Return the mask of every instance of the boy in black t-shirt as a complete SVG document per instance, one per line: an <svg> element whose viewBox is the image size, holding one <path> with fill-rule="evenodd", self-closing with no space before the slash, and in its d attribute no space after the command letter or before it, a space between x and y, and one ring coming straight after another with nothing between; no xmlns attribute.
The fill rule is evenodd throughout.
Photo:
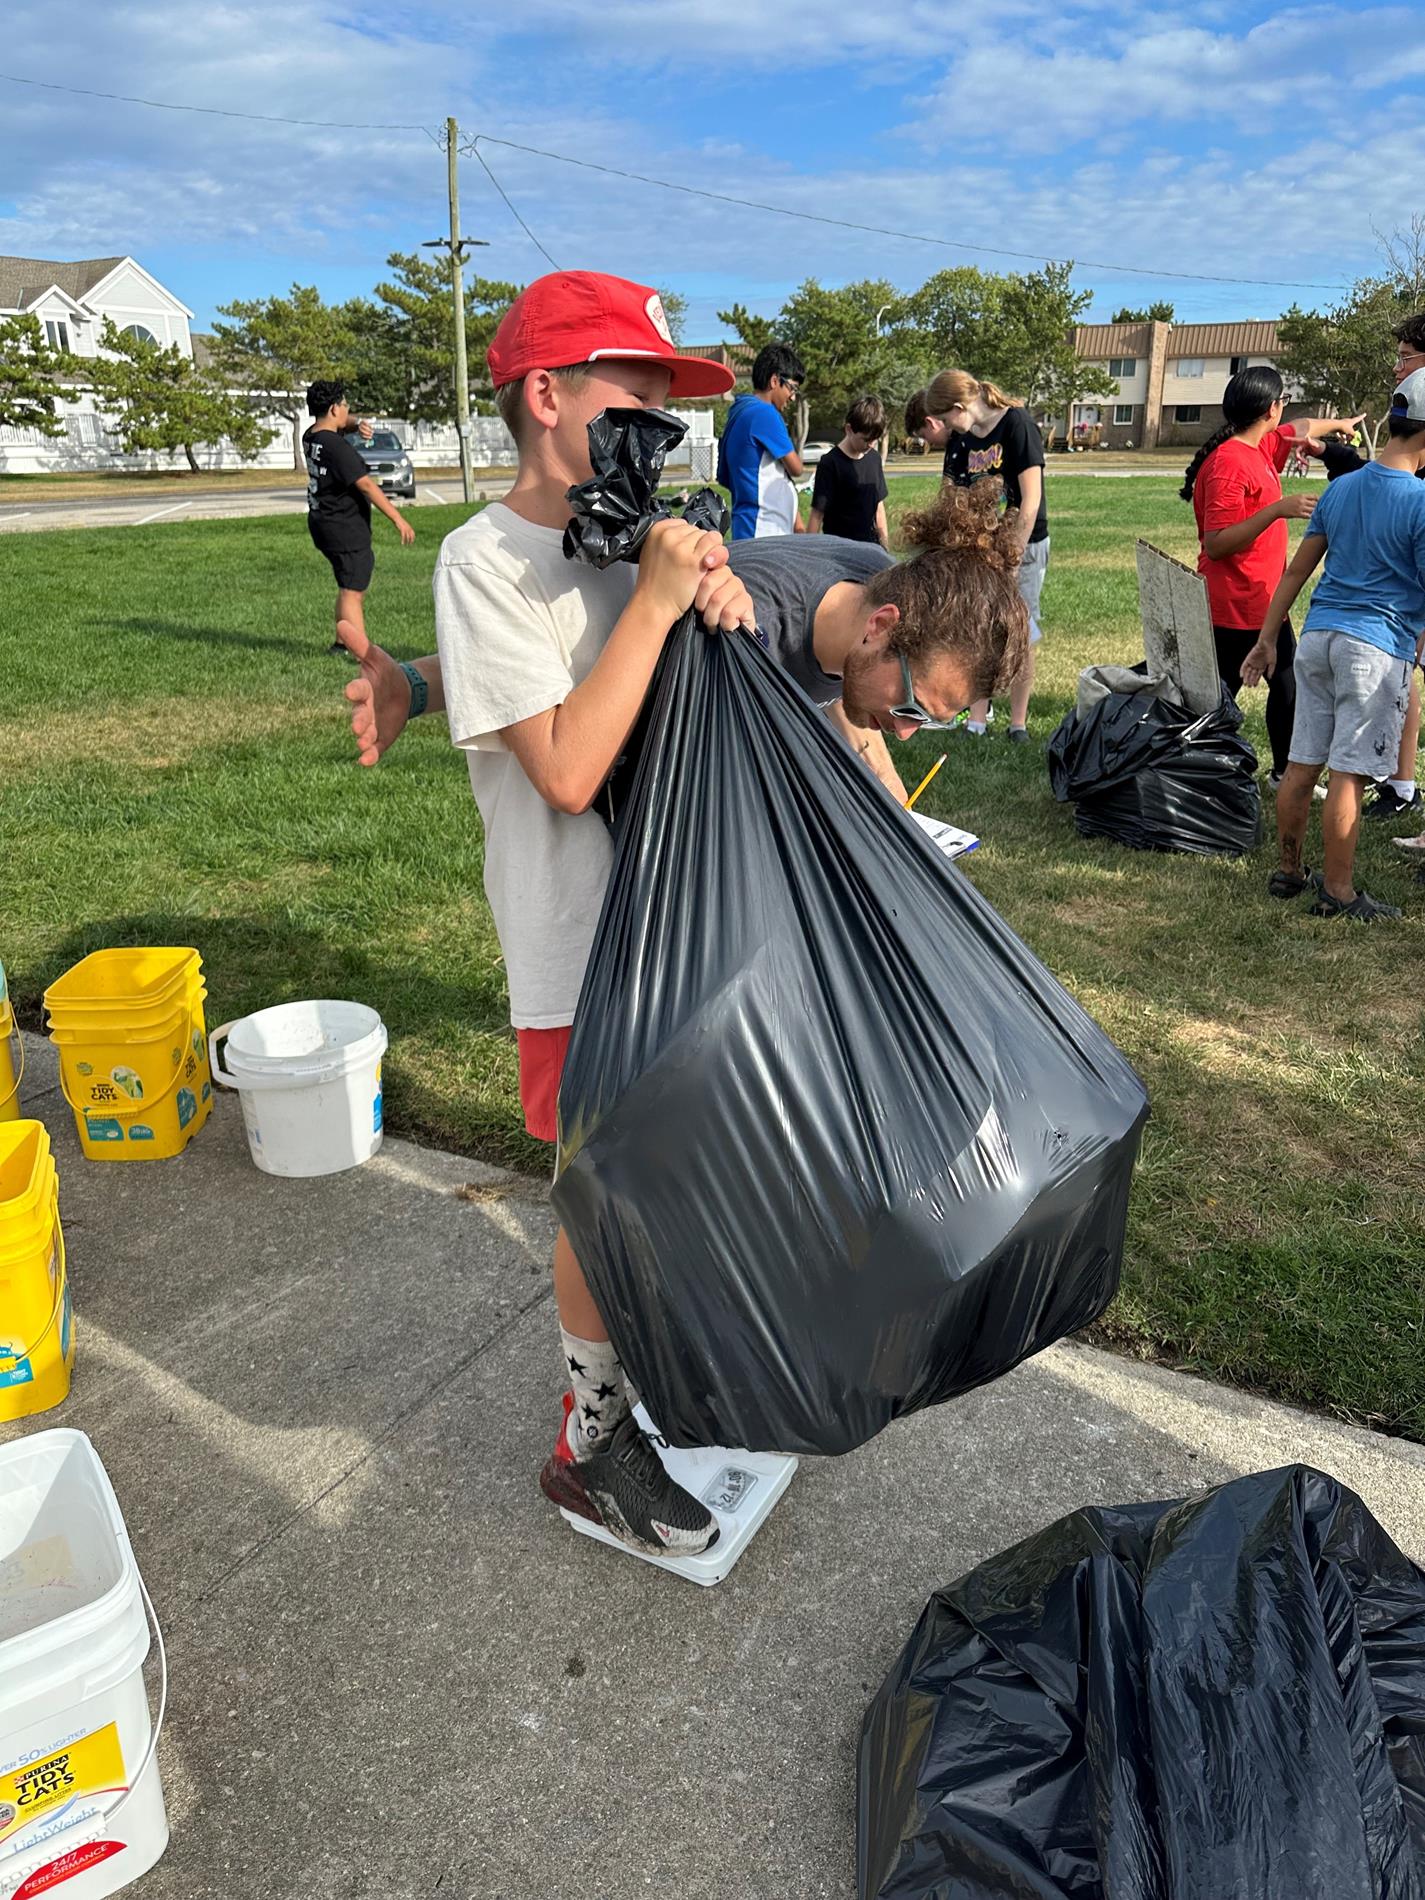
<svg viewBox="0 0 1425 1900"><path fill-rule="evenodd" d="M887 420L882 402L874 396L863 396L853 403L846 416L842 441L821 459L816 471L808 532L889 546L885 502L888 494L881 457L875 445L883 437Z"/></svg>
<svg viewBox="0 0 1425 1900"><path fill-rule="evenodd" d="M308 475L308 524L312 542L331 564L337 587L336 620L352 622L364 631L362 598L371 581L374 567L370 520L373 504L395 524L404 546L414 542L414 530L385 495L344 433L355 427L341 382L318 380L307 390L307 407L314 420L302 438ZM344 654L347 649L338 641L329 650Z"/></svg>

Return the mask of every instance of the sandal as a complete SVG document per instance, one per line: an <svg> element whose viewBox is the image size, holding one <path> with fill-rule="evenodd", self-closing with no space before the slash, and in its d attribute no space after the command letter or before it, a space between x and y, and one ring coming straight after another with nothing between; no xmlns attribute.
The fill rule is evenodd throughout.
<svg viewBox="0 0 1425 1900"><path fill-rule="evenodd" d="M1309 889L1320 893L1325 885L1322 874L1304 866L1300 873L1294 873L1279 869L1270 875L1267 887L1268 893L1275 898L1284 899L1296 898Z"/></svg>
<svg viewBox="0 0 1425 1900"><path fill-rule="evenodd" d="M1310 915L1325 918L1346 918L1364 923L1400 918L1403 912L1398 908L1375 899L1363 890L1359 890L1353 900L1348 904L1332 897L1322 889L1309 911Z"/></svg>

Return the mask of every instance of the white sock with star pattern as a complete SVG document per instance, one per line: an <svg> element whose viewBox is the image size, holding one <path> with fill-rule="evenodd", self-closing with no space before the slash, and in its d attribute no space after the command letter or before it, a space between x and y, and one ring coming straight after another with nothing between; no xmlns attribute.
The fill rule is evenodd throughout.
<svg viewBox="0 0 1425 1900"><path fill-rule="evenodd" d="M576 1458L587 1458L599 1450L632 1407L627 1387L612 1341L588 1341L560 1329L567 1377L574 1400L567 1431L568 1443Z"/></svg>

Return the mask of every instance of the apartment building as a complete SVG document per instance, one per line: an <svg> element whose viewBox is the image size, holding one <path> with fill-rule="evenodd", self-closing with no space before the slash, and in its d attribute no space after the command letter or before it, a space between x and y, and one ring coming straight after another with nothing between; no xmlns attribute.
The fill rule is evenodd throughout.
<svg viewBox="0 0 1425 1900"><path fill-rule="evenodd" d="M1274 320L1209 324L1140 323L1084 325L1074 331L1075 353L1105 370L1118 384L1118 397L1076 403L1069 427L1098 427L1101 445L1116 448L1195 447L1223 423L1221 400L1230 376L1251 364L1274 365L1281 348ZM1286 417L1307 413L1309 405L1288 401Z"/></svg>

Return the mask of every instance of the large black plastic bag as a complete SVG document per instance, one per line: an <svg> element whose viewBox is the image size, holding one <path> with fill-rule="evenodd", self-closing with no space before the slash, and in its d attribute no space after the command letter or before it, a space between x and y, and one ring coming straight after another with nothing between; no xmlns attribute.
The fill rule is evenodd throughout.
<svg viewBox="0 0 1425 1900"><path fill-rule="evenodd" d="M858 1871L861 1900L1369 1900L1420 1900L1425 1891L1425 1575L1402 1555L1354 1494L1318 1471L1297 1467L1242 1478L1182 1502L1082 1510L990 1561L932 1599L864 1720L859 1762Z"/></svg>
<svg viewBox="0 0 1425 1900"><path fill-rule="evenodd" d="M1075 801L1075 824L1081 835L1108 838L1131 847L1207 855L1240 855L1256 848L1262 834L1255 751L1240 734L1242 715L1225 690L1215 712L1196 716L1160 688L1148 686L1135 693L1110 693L1085 713L1069 712L1052 737L1047 760L1055 798Z"/></svg>
<svg viewBox="0 0 1425 1900"><path fill-rule="evenodd" d="M630 1377L671 1442L839 1454L865 1441L896 1417L971 1389L1102 1312L1118 1284L1129 1183L1147 1098L1126 1059L857 762L825 718L750 636L707 636L688 616L670 639L658 674L564 1071L556 1206Z"/></svg>

